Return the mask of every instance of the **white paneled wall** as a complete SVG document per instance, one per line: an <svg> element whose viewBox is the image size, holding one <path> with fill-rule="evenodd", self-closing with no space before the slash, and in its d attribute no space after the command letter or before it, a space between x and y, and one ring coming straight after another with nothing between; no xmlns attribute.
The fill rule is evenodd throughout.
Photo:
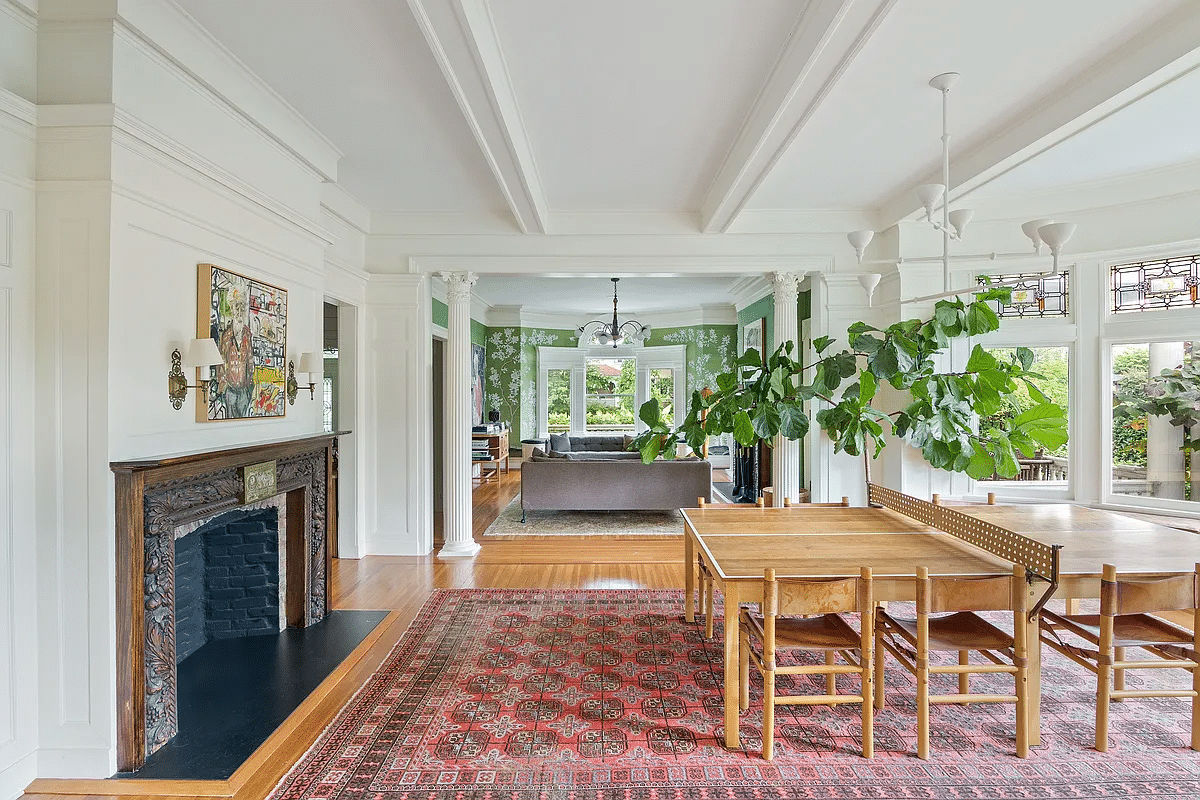
<svg viewBox="0 0 1200 800"><path fill-rule="evenodd" d="M37 579L34 569L36 534L33 473L34 437L31 423L35 411L33 346L34 332L34 227L35 193L32 172L35 135L35 110L32 104L0 87L0 798L16 796L36 774L37 719ZM18 21L9 10L0 14L0 28Z"/></svg>

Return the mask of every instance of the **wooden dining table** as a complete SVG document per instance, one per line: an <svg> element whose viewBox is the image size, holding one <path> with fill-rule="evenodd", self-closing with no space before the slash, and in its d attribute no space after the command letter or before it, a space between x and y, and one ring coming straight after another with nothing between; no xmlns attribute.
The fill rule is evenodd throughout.
<svg viewBox="0 0 1200 800"><path fill-rule="evenodd" d="M1010 574L1016 557L1010 560L910 515L940 520L938 509L928 512L929 502L904 496L906 513L883 507L821 507L801 505L783 508L731 507L684 509L685 619L693 622L697 559L703 559L723 597L724 609L736 609L740 603L762 601L763 569L773 567L778 577L853 577L864 565L872 568L877 601L914 600L914 576L919 565L928 568L931 576L980 577ZM1055 586L1042 577L1030 581L1028 601L1030 609L1047 596L1069 599L1098 597L1102 564L1112 563L1122 575L1148 577L1192 571L1200 558L1200 536L1111 512L1067 504L1005 505L956 505L953 510L1044 545L1060 545ZM724 742L729 749L739 747L738 718L739 641L736 621L727 615L724 631ZM1040 654L1038 622L1035 614L1028 620L1031 744L1040 744Z"/></svg>

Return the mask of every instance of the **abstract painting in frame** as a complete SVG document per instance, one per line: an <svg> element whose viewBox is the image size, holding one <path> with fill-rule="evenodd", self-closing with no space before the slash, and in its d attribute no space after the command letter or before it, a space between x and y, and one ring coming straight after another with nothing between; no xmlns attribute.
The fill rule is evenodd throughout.
<svg viewBox="0 0 1200 800"><path fill-rule="evenodd" d="M199 264L197 336L214 338L225 364L214 369L214 378L208 383L207 404L197 404L197 419L202 422L239 419L281 417L286 415L286 361L287 291L283 289L211 264Z"/></svg>

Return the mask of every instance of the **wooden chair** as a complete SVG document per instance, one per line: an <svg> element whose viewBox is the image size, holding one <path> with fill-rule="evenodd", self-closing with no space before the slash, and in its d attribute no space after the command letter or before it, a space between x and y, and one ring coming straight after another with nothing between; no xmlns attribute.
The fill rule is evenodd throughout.
<svg viewBox="0 0 1200 800"><path fill-rule="evenodd" d="M885 701L883 674L885 649L917 679L918 758L929 759L930 704L985 702L1014 702L1016 706L1016 755L1021 758L1027 758L1029 718L1027 667L1025 567L1016 564L1012 576L984 578L929 578L927 567L918 568L916 579L916 619L907 619L893 616L882 608L876 610L875 707L882 708ZM974 673L1009 673L1015 678L1014 695L970 694L968 677ZM1013 610L1015 635L1009 635L973 612L1009 609ZM932 696L929 685L930 675L958 674L958 694ZM930 663L930 652L955 652L959 654L958 665L937 665ZM970 651L980 652L989 663L969 663ZM944 612L956 612L938 618L930 615Z"/></svg>
<svg viewBox="0 0 1200 800"><path fill-rule="evenodd" d="M711 571L704 559L703 554L697 554L698 582L697 611L705 616L705 637L711 639L714 635L713 619L714 597L714 584ZM699 508L746 508L749 504L737 503L710 503L702 497L697 497L697 504ZM764 499L760 496L755 503L756 508L764 508Z"/></svg>
<svg viewBox="0 0 1200 800"><path fill-rule="evenodd" d="M765 569L762 613L744 608L739 611L740 657L739 707L743 712L749 705L749 669L752 662L763 676L763 758L770 761L773 755L774 711L776 705L826 705L860 703L862 719L862 753L865 758L873 758L873 715L872 694L873 598L871 569L863 566L858 579L776 579L774 568ZM825 695L776 695L775 675L793 675L823 674L826 678ZM778 653L788 650L825 652L824 664L779 666ZM836 675L855 674L860 676L860 691L855 694L837 694ZM861 631L855 632L839 613L861 612ZM784 614L812 614L817 616L801 618ZM847 664L836 664L836 657L840 653Z"/></svg>
<svg viewBox="0 0 1200 800"><path fill-rule="evenodd" d="M1104 564L1102 570L1099 615L1061 614L1043 608L1040 618L1040 641L1097 675L1095 750L1106 752L1108 748L1109 707L1112 700L1151 697L1190 697L1192 701L1191 728L1191 749L1200 751L1200 706L1197 701L1200 690L1200 605L1200 564L1196 564L1194 573L1147 580L1119 580L1114 565ZM1130 669L1163 669L1187 669L1192 675L1191 689L1124 689L1124 671ZM1193 632L1152 615L1156 612L1192 611ZM1126 648L1139 648L1156 657L1152 660L1126 660ZM1073 645L1061 636L1064 631L1083 641L1085 646Z"/></svg>

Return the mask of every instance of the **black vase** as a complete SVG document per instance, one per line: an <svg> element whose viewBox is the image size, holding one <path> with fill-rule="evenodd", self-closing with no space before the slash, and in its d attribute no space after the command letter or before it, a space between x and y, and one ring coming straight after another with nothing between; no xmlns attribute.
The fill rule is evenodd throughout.
<svg viewBox="0 0 1200 800"><path fill-rule="evenodd" d="M500 421L500 412L494 408L489 411L488 416L489 422L496 423Z"/></svg>

